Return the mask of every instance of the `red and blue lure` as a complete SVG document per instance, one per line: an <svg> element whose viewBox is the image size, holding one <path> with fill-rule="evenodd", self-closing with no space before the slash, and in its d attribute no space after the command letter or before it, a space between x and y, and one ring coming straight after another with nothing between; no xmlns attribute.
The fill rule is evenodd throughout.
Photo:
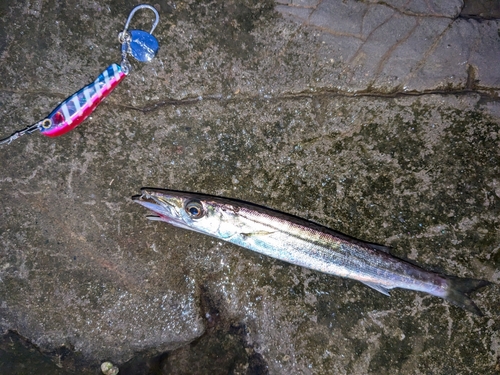
<svg viewBox="0 0 500 375"><path fill-rule="evenodd" d="M94 82L78 91L56 107L48 117L41 121L40 132L44 135L50 137L55 137L67 133L81 123L91 114L104 98L108 96L111 92L126 76L120 65L112 64L102 73L97 78Z"/></svg>
<svg viewBox="0 0 500 375"><path fill-rule="evenodd" d="M142 62L151 61L158 51L158 42L152 34L159 21L158 11L150 5L142 4L134 8L130 14L123 30L119 35L119 40L122 46L121 48L122 60L120 64L112 64L98 76L96 80L78 91L59 104L46 118L1 140L0 144L9 144L14 140L25 134L30 134L38 130L43 135L50 137L57 137L70 131L83 122L126 76L131 71L131 66L127 59L128 54ZM155 14L156 18L150 33L140 30L128 30L129 23L136 11L143 8L151 9Z"/></svg>

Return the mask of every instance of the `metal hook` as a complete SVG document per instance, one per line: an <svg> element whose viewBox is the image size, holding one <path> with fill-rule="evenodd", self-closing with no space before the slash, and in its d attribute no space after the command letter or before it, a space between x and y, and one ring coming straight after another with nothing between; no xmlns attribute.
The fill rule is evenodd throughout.
<svg viewBox="0 0 500 375"><path fill-rule="evenodd" d="M125 35L128 29L129 24L133 16L137 10L145 8L152 10L154 13L156 18L154 23L149 34L152 34L156 27L159 22L159 15L156 9L153 7L149 5L145 4L141 4L132 9L127 20L123 31L123 35Z"/></svg>
<svg viewBox="0 0 500 375"><path fill-rule="evenodd" d="M123 31L118 34L118 39L121 44L122 58L121 65L125 74L127 74L131 71L131 66L127 59L128 54L141 62L149 62L155 57L159 47L158 41L152 34L159 22L159 14L155 8L146 4L141 4L132 9L127 20ZM154 12L156 18L150 32L139 30L128 30L130 22L136 11L145 8L146 8Z"/></svg>

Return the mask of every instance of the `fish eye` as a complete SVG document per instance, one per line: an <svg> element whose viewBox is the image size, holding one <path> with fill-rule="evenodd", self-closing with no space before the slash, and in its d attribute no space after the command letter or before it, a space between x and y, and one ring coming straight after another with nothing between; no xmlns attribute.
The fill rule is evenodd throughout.
<svg viewBox="0 0 500 375"><path fill-rule="evenodd" d="M187 202L185 206L185 210L190 217L194 219L198 219L202 217L204 215L204 211L203 206L200 202L196 200L192 200L192 201Z"/></svg>

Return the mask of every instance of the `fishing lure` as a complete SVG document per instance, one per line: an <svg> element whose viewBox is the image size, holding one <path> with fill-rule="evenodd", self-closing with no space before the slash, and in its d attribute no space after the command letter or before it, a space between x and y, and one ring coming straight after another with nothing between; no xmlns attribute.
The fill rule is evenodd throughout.
<svg viewBox="0 0 500 375"><path fill-rule="evenodd" d="M113 63L100 74L95 81L79 90L62 102L44 119L1 140L0 145L9 143L25 134L30 134L38 130L43 135L50 137L57 137L70 131L83 122L128 74L131 70L131 66L127 58L129 55L141 62L148 62L152 60L158 51L159 45L157 40L152 34L159 21L159 15L156 9L150 5L142 4L134 8L129 15L123 31L119 33L118 39L121 44L121 52L122 58L120 65ZM128 30L129 24L136 11L144 8L152 10L155 15L155 21L149 33L142 30Z"/></svg>

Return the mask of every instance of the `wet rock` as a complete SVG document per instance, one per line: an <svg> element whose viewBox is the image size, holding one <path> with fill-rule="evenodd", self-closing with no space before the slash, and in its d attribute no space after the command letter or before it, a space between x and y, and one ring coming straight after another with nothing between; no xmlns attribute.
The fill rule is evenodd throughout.
<svg viewBox="0 0 500 375"><path fill-rule="evenodd" d="M302 5L284 1L276 8L280 13L297 23L298 27L288 42L288 48L283 53L291 52L295 41L305 38L311 40L307 53L309 61L313 58L314 64L308 84L314 90L327 88L348 92L366 91L385 92L418 92L447 89L459 90L486 87L500 88L499 73L490 63L500 58L500 46L498 32L498 20L489 21L458 18L461 2L426 2L422 1L402 2L360 2L354 1L342 2L332 1L315 1Z"/></svg>
<svg viewBox="0 0 500 375"><path fill-rule="evenodd" d="M71 348L61 347L49 353L43 353L34 345L14 332L8 332L0 337L0 370L2 374L31 374L35 373L46 374L65 375L77 373L82 375L93 374L95 375L95 371L90 370L85 366L79 353L75 353Z"/></svg>
<svg viewBox="0 0 500 375"><path fill-rule="evenodd" d="M499 211L500 200L498 139L500 129L498 20L461 19L459 2L302 2L293 4L250 1L158 2L162 20L155 33L161 43L158 56L149 64L134 63L134 70L86 122L62 137L50 139L34 133L1 148L0 201L0 326L17 332L54 360L64 353L63 369L89 368L96 371L104 360L118 365L121 373L317 373L494 373L499 354L497 284L473 295L486 317L475 317L432 296L396 290L390 299L360 284L292 266L194 233L147 221L143 210L129 200L143 185L224 195L260 204L313 220L359 238L392 246L394 254L447 274L500 282ZM16 2L0 5L0 99L1 133L7 135L43 117L60 101L91 80L108 65L121 59L116 38L133 4L85 0L77 4ZM133 27L149 28L150 20L144 13Z"/></svg>
<svg viewBox="0 0 500 375"><path fill-rule="evenodd" d="M468 17L480 19L496 19L500 18L500 2L493 0L465 0L464 5L461 11L460 15L464 17Z"/></svg>

